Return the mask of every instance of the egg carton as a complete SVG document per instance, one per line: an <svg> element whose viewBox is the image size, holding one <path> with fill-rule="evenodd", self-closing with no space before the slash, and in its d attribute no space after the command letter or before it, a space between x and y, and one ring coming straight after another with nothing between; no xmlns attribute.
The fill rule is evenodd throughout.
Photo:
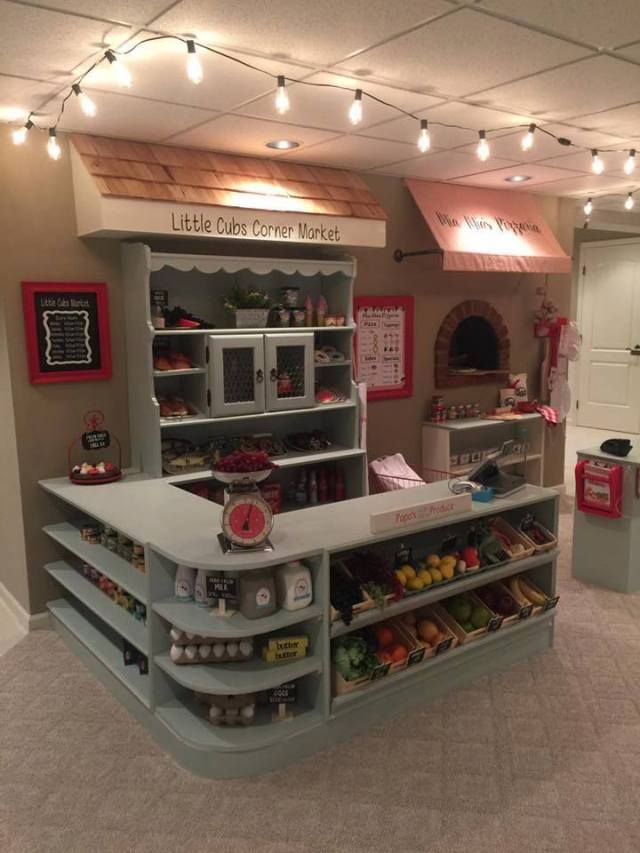
<svg viewBox="0 0 640 853"><path fill-rule="evenodd" d="M255 703L252 703L243 705L239 708L222 708L217 705L213 704L209 707L208 718L210 723L214 725L225 726L247 726L253 724L255 717Z"/></svg>
<svg viewBox="0 0 640 853"><path fill-rule="evenodd" d="M219 663L235 661L239 662L251 659L254 654L253 639L226 641L210 638L203 642L193 642L187 645L172 644L169 654L172 663L179 664Z"/></svg>

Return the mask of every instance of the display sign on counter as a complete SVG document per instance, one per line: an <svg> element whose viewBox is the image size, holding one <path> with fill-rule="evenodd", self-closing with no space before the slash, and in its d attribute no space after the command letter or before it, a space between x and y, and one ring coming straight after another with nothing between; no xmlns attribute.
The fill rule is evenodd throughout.
<svg viewBox="0 0 640 853"><path fill-rule="evenodd" d="M22 289L29 372L31 383L45 383L105 379L111 377L111 358L106 283L22 282Z"/></svg>
<svg viewBox="0 0 640 853"><path fill-rule="evenodd" d="M297 700L297 684L294 682L289 682L268 690L268 700L269 704L275 704L279 705L284 704L294 704Z"/></svg>
<svg viewBox="0 0 640 853"><path fill-rule="evenodd" d="M83 433L81 439L82 446L86 450L99 450L108 448L111 442L109 430L92 430Z"/></svg>
<svg viewBox="0 0 640 853"><path fill-rule="evenodd" d="M413 326L414 300L412 296L375 297L359 296L354 299L354 316L356 325L355 350L357 381L367 383L367 400L412 396L412 383L413 359Z"/></svg>
<svg viewBox="0 0 640 853"><path fill-rule="evenodd" d="M215 599L229 601L236 600L238 596L238 584L237 579L226 575L207 575L206 582L207 599Z"/></svg>
<svg viewBox="0 0 640 853"><path fill-rule="evenodd" d="M459 513L472 511L472 499L469 493L463 494L452 494L448 497L399 507L395 509L370 514L370 529L372 533L378 533L415 527L421 524L439 520Z"/></svg>

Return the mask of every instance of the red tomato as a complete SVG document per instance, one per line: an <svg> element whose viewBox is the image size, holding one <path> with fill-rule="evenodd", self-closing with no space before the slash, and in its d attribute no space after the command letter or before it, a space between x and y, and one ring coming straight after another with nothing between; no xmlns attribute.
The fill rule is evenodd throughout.
<svg viewBox="0 0 640 853"><path fill-rule="evenodd" d="M469 546L463 549L462 554L462 559L466 563L467 567L473 567L478 565L479 561L479 557L477 549L473 547Z"/></svg>
<svg viewBox="0 0 640 853"><path fill-rule="evenodd" d="M377 656L380 661L386 663L386 662L393 663L393 658L390 652L386 650L384 650L377 653Z"/></svg>
<svg viewBox="0 0 640 853"><path fill-rule="evenodd" d="M377 628L376 633L377 642L380 649L384 649L394 643L395 637L392 629L387 626L382 625Z"/></svg>
<svg viewBox="0 0 640 853"><path fill-rule="evenodd" d="M390 651L392 660L394 662L399 662L405 659L408 655L408 649L404 645L400 644L395 644Z"/></svg>

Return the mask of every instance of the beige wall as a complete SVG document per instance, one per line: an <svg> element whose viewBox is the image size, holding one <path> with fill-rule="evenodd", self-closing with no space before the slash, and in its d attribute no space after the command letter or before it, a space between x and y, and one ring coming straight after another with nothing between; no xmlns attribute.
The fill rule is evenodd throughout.
<svg viewBox="0 0 640 853"><path fill-rule="evenodd" d="M56 506L37 486L37 479L65 474L68 443L81 431L81 415L89 408L103 409L111 429L128 442L124 338L118 242L106 240L80 240L76 238L69 156L63 139L63 159L54 165L47 156L39 135L22 148L13 147L4 137L0 143L0 161L6 171L0 208L7 247L0 274L7 329L7 346L12 382L22 507L24 514L24 543L17 523L0 521L0 532L9 539L10 564L0 569L0 578L30 612L40 611L53 591L41 566L56 555L56 550L41 532L42 525L56 519ZM393 248L418 249L429 245L429 234L409 194L399 179L367 176L368 181L389 215L387 250L355 250L358 263L357 292L362 294L405 293L416 296L416 311L413 398L375 402L369 408L369 448L372 456L399 450L413 463L420 465L420 427L434 389L434 340L443 317L458 302L477 295L490 301L504 318L511 334L513 371L528 373L535 388L541 347L532 335L531 314L540 300L535 291L543 276L529 276L428 272L425 259L409 259L398 265L392 259ZM28 382L19 281L28 280L107 281L109 288L114 376L110 381L33 386ZM543 199L545 214L567 250L571 249L572 223L568 218L567 204L554 199ZM283 255L282 246L243 246L201 242L198 251ZM496 402L497 387L489 386L445 392L446 399L477 401L490 406ZM561 481L563 436L559 430L552 438L548 483ZM551 276L550 287L553 298L569 306L570 276ZM17 519L20 502L14 468L14 483L3 483L0 498L11 497ZM7 396L8 386L2 384L2 355L0 351L0 403ZM318 250L289 247L286 254L309 255ZM163 248L181 250L176 241Z"/></svg>

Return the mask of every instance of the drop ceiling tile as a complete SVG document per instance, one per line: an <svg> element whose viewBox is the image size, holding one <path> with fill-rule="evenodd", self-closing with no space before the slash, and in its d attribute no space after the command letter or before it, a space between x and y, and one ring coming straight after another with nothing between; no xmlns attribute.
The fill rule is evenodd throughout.
<svg viewBox="0 0 640 853"><path fill-rule="evenodd" d="M569 156L574 149L559 144L555 138L543 132L541 127L535 132L533 147L527 151L522 151L521 141L527 129L522 128L515 133L492 138L490 142L492 155L522 162L542 161L547 158ZM544 124L545 129L557 136L571 139L574 143L588 147L622 147L625 140L604 133L580 130L566 125L558 124ZM469 146L462 149L471 151L473 146Z"/></svg>
<svg viewBox="0 0 640 853"><path fill-rule="evenodd" d="M0 120L9 122L26 120L28 113L57 92L59 86L46 82L13 77L0 74Z"/></svg>
<svg viewBox="0 0 640 853"><path fill-rule="evenodd" d="M398 81L408 85L427 84L434 94L447 93L453 96L462 96L587 55L587 51L554 38L536 33L511 23L483 15L469 8L465 8L340 64L345 68L352 70L368 69L375 77Z"/></svg>
<svg viewBox="0 0 640 853"><path fill-rule="evenodd" d="M534 186L552 181L564 179L571 177L581 177L578 172L565 171L537 164L529 164L525 167L518 165L459 178L458 183L511 190L516 190L527 192ZM510 182L505 179L514 175L527 175L529 180L525 182Z"/></svg>
<svg viewBox="0 0 640 853"><path fill-rule="evenodd" d="M508 161L492 158L490 163L482 163L476 156L456 151L444 151L427 155L376 170L381 173L405 177L425 178L444 181L513 165Z"/></svg>
<svg viewBox="0 0 640 853"><path fill-rule="evenodd" d="M43 79L55 79L68 74L79 64L108 44L116 44L125 39L129 31L126 27L105 25L104 23L48 10L26 6L0 0L0 73Z"/></svg>
<svg viewBox="0 0 640 853"><path fill-rule="evenodd" d="M340 168L359 170L373 169L386 163L390 163L405 159L413 154L414 147L402 143L377 140L355 135L345 135L331 141L315 146L307 151L297 150L285 155L287 159Z"/></svg>
<svg viewBox="0 0 640 853"><path fill-rule="evenodd" d="M319 72L306 78L309 83L342 85L352 92L293 83L288 85L291 108L282 120L300 125L333 130L337 132L352 132L354 128L347 115L353 99L353 90L360 87L376 97L413 112L441 102L438 98L417 92L385 86L354 78ZM363 96L363 120L357 131L399 115L397 111ZM242 114L270 119L277 118L272 94L238 110Z"/></svg>
<svg viewBox="0 0 640 853"><path fill-rule="evenodd" d="M277 82L268 74L249 69L233 61L215 55L205 50L197 51L203 68L204 78L200 84L194 85L186 76L186 45L178 40L168 39L141 44L135 51L123 58L134 79L131 91L137 96L190 106L195 106L216 111L227 111L266 92L272 93L269 97L273 112L273 99ZM121 91L109 62L104 61L88 75L82 88L115 91ZM266 60L256 60L256 65L272 74L285 73L293 75L299 73L300 67L282 63L277 64ZM147 32L142 32L124 46L126 48L151 35Z"/></svg>
<svg viewBox="0 0 640 853"><path fill-rule="evenodd" d="M524 23L539 27L546 31L575 40L585 42L603 48L610 48L640 38L640 19L637 0L616 0L612 3L607 3L600 0L582 0L578 3L562 2L555 0L486 0L479 0L479 6L508 16Z"/></svg>
<svg viewBox="0 0 640 853"><path fill-rule="evenodd" d="M405 0L401 3L390 3L386 0L326 0L319 2L304 0L245 0L234 3L213 4L208 0L184 0L154 22L154 27L177 33L195 33L200 40L208 43L246 49L266 55L296 60L311 64L330 65L381 40L450 10L450 5L442 0Z"/></svg>
<svg viewBox="0 0 640 853"><path fill-rule="evenodd" d="M629 45L617 51L618 53L635 61L640 62L640 41Z"/></svg>
<svg viewBox="0 0 640 853"><path fill-rule="evenodd" d="M582 126L597 129L629 139L640 140L640 102L636 103L631 103L626 106L616 108L593 114L581 115L576 119Z"/></svg>
<svg viewBox="0 0 640 853"><path fill-rule="evenodd" d="M265 147L268 141L285 138L302 143L297 152L306 152L306 147L333 138L334 134L324 131L232 115L225 115L192 129L171 137L170 144L183 145L219 151L228 151L255 156L270 157L278 156L282 153Z"/></svg>
<svg viewBox="0 0 640 853"><path fill-rule="evenodd" d="M608 175L596 176L590 176L576 177L555 181L532 187L531 192L541 192L551 195L577 197L597 196L608 191L619 191L624 192L636 188L630 185L628 177L625 181L617 177Z"/></svg>
<svg viewBox="0 0 640 853"><path fill-rule="evenodd" d="M51 8L61 11L84 16L97 18L101 20L115 21L123 23L142 25L156 17L170 5L170 0L113 0L107 5L101 0L29 0L29 5L33 6Z"/></svg>
<svg viewBox="0 0 640 853"><path fill-rule="evenodd" d="M62 130L148 141L162 141L168 136L177 133L213 117L216 113L185 106L169 105L128 95L105 92L92 92L91 96L97 107L97 116L90 118L85 116L73 97L67 104L60 126Z"/></svg>
<svg viewBox="0 0 640 853"><path fill-rule="evenodd" d="M481 95L493 104L526 111L552 119L561 120L637 101L640 88L640 67L611 57L602 55L588 58L564 67L548 71L529 78L487 90ZM592 126L581 120L581 126ZM613 128L603 128L613 132Z"/></svg>
<svg viewBox="0 0 640 853"><path fill-rule="evenodd" d="M556 167L562 169L570 169L584 173L591 173L591 168L592 156L590 151L577 151L563 156L559 156L541 160L541 165ZM627 157L627 152L614 153L602 151L598 152L605 165L604 173L608 175L615 174L619 175L624 174L622 170L623 164ZM569 151L572 149L564 149Z"/></svg>

